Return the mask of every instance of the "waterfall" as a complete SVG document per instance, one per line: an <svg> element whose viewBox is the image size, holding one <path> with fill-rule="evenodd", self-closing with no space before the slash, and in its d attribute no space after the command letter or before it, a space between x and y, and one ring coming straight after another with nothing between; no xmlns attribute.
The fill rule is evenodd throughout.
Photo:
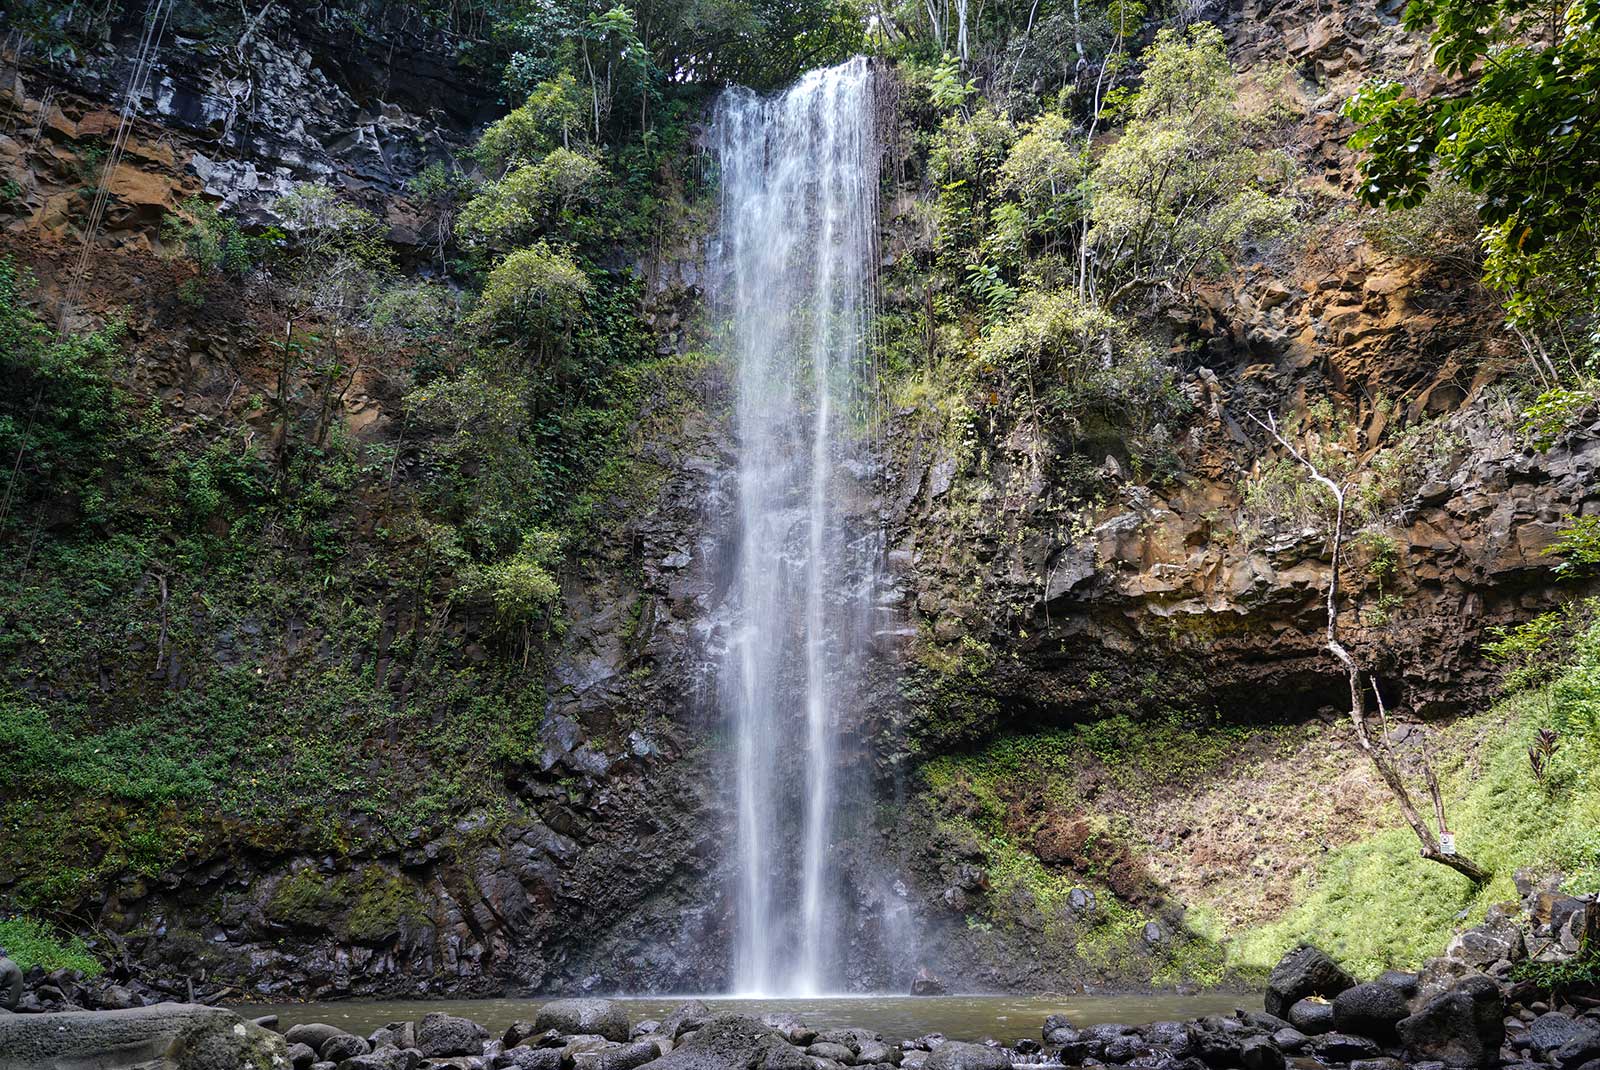
<svg viewBox="0 0 1600 1070"><path fill-rule="evenodd" d="M871 386L869 349L878 184L872 69L861 58L809 74L782 95L764 98L742 88L725 91L714 112L713 139L721 190L720 231L710 257L716 309L728 324L728 347L736 372L739 492L734 627L722 665L721 700L734 741L738 848L734 982L741 994L809 995L842 989L841 933L847 911L831 842L856 793L837 773L842 728L866 651L879 540L876 526L851 522L852 481L861 470L859 433Z"/></svg>

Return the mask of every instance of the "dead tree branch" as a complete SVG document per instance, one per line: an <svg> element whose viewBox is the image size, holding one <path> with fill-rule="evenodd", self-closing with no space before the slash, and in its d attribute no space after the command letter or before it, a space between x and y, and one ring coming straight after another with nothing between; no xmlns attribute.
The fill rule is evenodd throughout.
<svg viewBox="0 0 1600 1070"><path fill-rule="evenodd" d="M1382 746L1375 746L1369 730L1365 701L1364 672L1340 639L1338 591L1345 518L1346 489L1323 472L1280 433L1274 417L1269 413L1265 420L1251 412L1250 418L1270 435L1318 483L1330 490L1336 506L1327 597L1325 647L1340 663L1349 679L1351 700L1350 715L1357 743L1395 797L1403 816L1421 843L1421 857L1445 865L1478 884L1486 883L1491 875L1468 857L1443 850L1441 842L1417 809L1385 741ZM1424 756L1425 773L1441 832L1447 834L1442 797L1431 762ZM1374 681L1371 686L1386 728L1388 719Z"/></svg>

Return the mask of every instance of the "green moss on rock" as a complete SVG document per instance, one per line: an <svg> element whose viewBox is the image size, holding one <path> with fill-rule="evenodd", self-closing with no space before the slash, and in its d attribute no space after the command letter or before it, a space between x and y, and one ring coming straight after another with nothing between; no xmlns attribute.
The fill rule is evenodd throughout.
<svg viewBox="0 0 1600 1070"><path fill-rule="evenodd" d="M353 906L345 923L345 931L351 939L364 943L381 942L395 935L403 921L421 919L427 916L426 908L416 887L405 879L378 865L372 865L363 870Z"/></svg>

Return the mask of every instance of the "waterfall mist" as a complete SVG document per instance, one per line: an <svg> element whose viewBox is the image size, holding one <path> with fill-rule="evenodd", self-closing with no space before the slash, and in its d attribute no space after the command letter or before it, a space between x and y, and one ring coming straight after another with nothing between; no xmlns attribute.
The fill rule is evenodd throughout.
<svg viewBox="0 0 1600 1070"><path fill-rule="evenodd" d="M872 385L869 351L878 190L878 152L871 66L861 58L811 74L774 98L730 88L717 103L712 133L721 189L720 233L711 251L714 295L736 371L739 486L734 628L721 670L721 702L734 740L738 839L734 984L741 994L807 995L842 989L843 881L834 843L844 821L860 814L865 786L839 774L845 725L867 656L881 537L876 525L852 521L871 512L851 509Z"/></svg>

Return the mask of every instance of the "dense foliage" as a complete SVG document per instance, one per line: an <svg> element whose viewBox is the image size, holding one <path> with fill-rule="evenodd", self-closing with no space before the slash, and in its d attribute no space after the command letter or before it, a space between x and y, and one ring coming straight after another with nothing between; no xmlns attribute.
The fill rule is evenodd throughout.
<svg viewBox="0 0 1600 1070"><path fill-rule="evenodd" d="M918 135L934 197L932 218L897 221L911 236L911 251L888 275L886 360L900 401L939 414L945 430L974 449L973 424L996 417L1097 459L1119 455L1143 477L1171 475L1171 433L1188 406L1171 364L1149 335L1147 313L1185 296L1240 255L1274 248L1293 234L1298 210L1291 167L1281 153L1260 146L1267 119L1240 104L1238 83L1215 26L1160 29L1139 57L1141 76L1116 87L1106 78L1086 113L1072 97L1027 119L1013 118L968 86L947 83L945 68L908 67L907 111L934 113L937 130ZM1115 121L1121 124L1110 146L1096 146L1096 133Z"/></svg>
<svg viewBox="0 0 1600 1070"><path fill-rule="evenodd" d="M1370 85L1348 103L1347 112L1361 127L1351 143L1366 151L1362 197L1372 204L1406 208L1420 205L1435 191L1458 185L1477 195L1487 282L1504 295L1509 321L1521 330L1559 335L1560 346L1536 346L1529 351L1551 376L1594 376L1600 347L1594 310L1600 301L1600 138L1592 118L1600 109L1600 4L1590 0L1494 0L1411 0L1403 16L1407 28L1430 31L1435 60L1454 80L1429 97L1418 97L1394 81Z"/></svg>

